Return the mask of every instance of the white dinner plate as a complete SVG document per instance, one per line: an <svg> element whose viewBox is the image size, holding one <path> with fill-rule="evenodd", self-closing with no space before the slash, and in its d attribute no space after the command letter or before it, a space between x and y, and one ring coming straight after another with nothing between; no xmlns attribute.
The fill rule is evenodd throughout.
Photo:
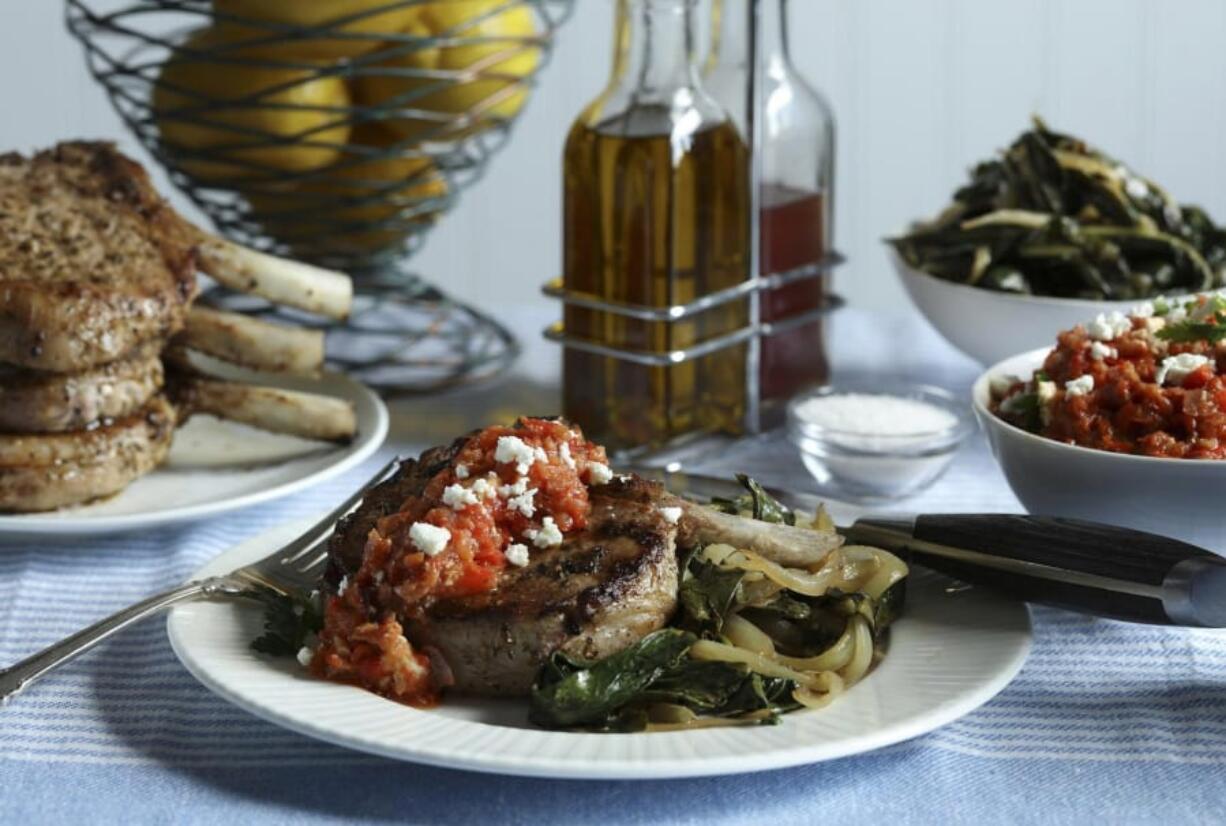
<svg viewBox="0 0 1226 826"><path fill-rule="evenodd" d="M167 462L114 496L98 502L44 513L0 515L0 535L29 534L72 535L126 531L211 516L288 495L353 468L374 453L384 442L388 429L388 409L372 390L343 374L329 373L307 384L282 378L277 384L347 399L355 406L358 437L348 445L340 446L275 434L205 415L193 416L175 435Z"/></svg>
<svg viewBox="0 0 1226 826"><path fill-rule="evenodd" d="M650 779L729 774L786 767L853 755L916 737L957 719L992 698L1019 672L1032 643L1026 606L976 589L949 588L949 580L920 568L912 571L904 614L892 628L887 655L871 674L825 709L787 714L779 725L628 734L605 734L544 731L528 724L526 701L446 698L440 708L423 711L392 702L360 689L311 678L292 658L275 659L256 654L248 645L261 631L261 612L253 605L236 602L201 602L175 607L168 620L168 634L175 653L194 676L219 695L258 716L295 731L336 744L397 759L445 767L502 774L581 779ZM197 576L221 574L266 555L307 527L307 523L282 526L231 549L197 572Z"/></svg>

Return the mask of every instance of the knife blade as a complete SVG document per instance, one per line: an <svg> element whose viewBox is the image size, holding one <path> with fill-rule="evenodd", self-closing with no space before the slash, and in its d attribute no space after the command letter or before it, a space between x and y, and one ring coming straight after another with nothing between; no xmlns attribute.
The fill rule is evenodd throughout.
<svg viewBox="0 0 1226 826"><path fill-rule="evenodd" d="M962 581L990 588L1023 600L1124 621L1194 627L1226 627L1226 560L1208 550L1171 538L1125 528L1064 518L1011 514L905 515L866 516L839 530L849 543L874 545ZM739 496L746 492L736 481L660 468L638 468L634 471L663 481L672 492L698 499ZM789 507L812 513L822 500L808 494L767 487L767 492Z"/></svg>

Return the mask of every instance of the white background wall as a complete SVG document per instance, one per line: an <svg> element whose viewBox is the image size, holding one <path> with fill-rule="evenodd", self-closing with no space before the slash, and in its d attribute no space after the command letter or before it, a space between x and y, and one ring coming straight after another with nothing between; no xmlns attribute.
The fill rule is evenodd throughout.
<svg viewBox="0 0 1226 826"><path fill-rule="evenodd" d="M906 300L888 268L879 238L940 207L971 163L1008 143L1036 111L1054 127L1082 135L1166 185L1178 199L1204 204L1222 222L1226 215L1226 1L1211 0L791 0L793 57L810 80L829 95L840 121L837 241L852 261L838 276L838 289L859 305L891 309ZM453 293L491 307L536 294L537 284L556 273L559 261L559 157L565 130L582 105L598 91L607 75L613 0L576 0L577 11L561 32L555 56L509 147L497 156L489 173L433 235L415 263ZM109 137L140 156L84 67L81 51L62 26L62 4L56 0L3 0L0 4L0 148L32 149L68 137Z"/></svg>

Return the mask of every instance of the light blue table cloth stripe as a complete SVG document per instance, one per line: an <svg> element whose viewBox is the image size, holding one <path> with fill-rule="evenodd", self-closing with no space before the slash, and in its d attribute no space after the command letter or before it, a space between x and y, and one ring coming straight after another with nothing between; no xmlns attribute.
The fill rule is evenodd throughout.
<svg viewBox="0 0 1226 826"><path fill-rule="evenodd" d="M213 696L186 673L171 653L162 620L141 625L47 678L0 711L0 823L94 821L272 822L371 818L437 822L790 823L890 817L890 822L989 822L1082 823L1091 817L1113 822L1222 822L1226 815L1226 633L1132 626L1036 607L1034 651L1018 679L985 707L930 735L871 754L830 764L734 778L677 782L587 784L487 777L397 764L314 741L263 722ZM0 540L0 662L11 662L130 602L179 582L213 555L277 523L318 514L356 487L393 452L390 448L363 467L292 499L203 523L123 536L68 540ZM879 366L964 391L976 371L913 321L893 322L903 333L891 348L863 332L881 330L884 319L850 312L834 328L842 364L861 374ZM918 511L1018 510L983 444L965 450L940 485L905 506ZM794 460L775 447L727 459L738 468L797 482Z"/></svg>

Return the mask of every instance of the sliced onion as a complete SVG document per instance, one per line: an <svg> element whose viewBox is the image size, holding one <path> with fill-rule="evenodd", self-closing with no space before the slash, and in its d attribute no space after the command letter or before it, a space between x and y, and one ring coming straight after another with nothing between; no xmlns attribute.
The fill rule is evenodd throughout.
<svg viewBox="0 0 1226 826"><path fill-rule="evenodd" d="M761 655L776 658L776 652L774 642L769 636L750 621L736 615L731 615L725 621L721 632L735 645Z"/></svg>
<svg viewBox="0 0 1226 826"><path fill-rule="evenodd" d="M849 619L848 625L853 628L855 640L855 652L850 661L840 674L848 686L855 684L865 675L871 666L874 652L873 641L868 622L863 616L855 615Z"/></svg>

